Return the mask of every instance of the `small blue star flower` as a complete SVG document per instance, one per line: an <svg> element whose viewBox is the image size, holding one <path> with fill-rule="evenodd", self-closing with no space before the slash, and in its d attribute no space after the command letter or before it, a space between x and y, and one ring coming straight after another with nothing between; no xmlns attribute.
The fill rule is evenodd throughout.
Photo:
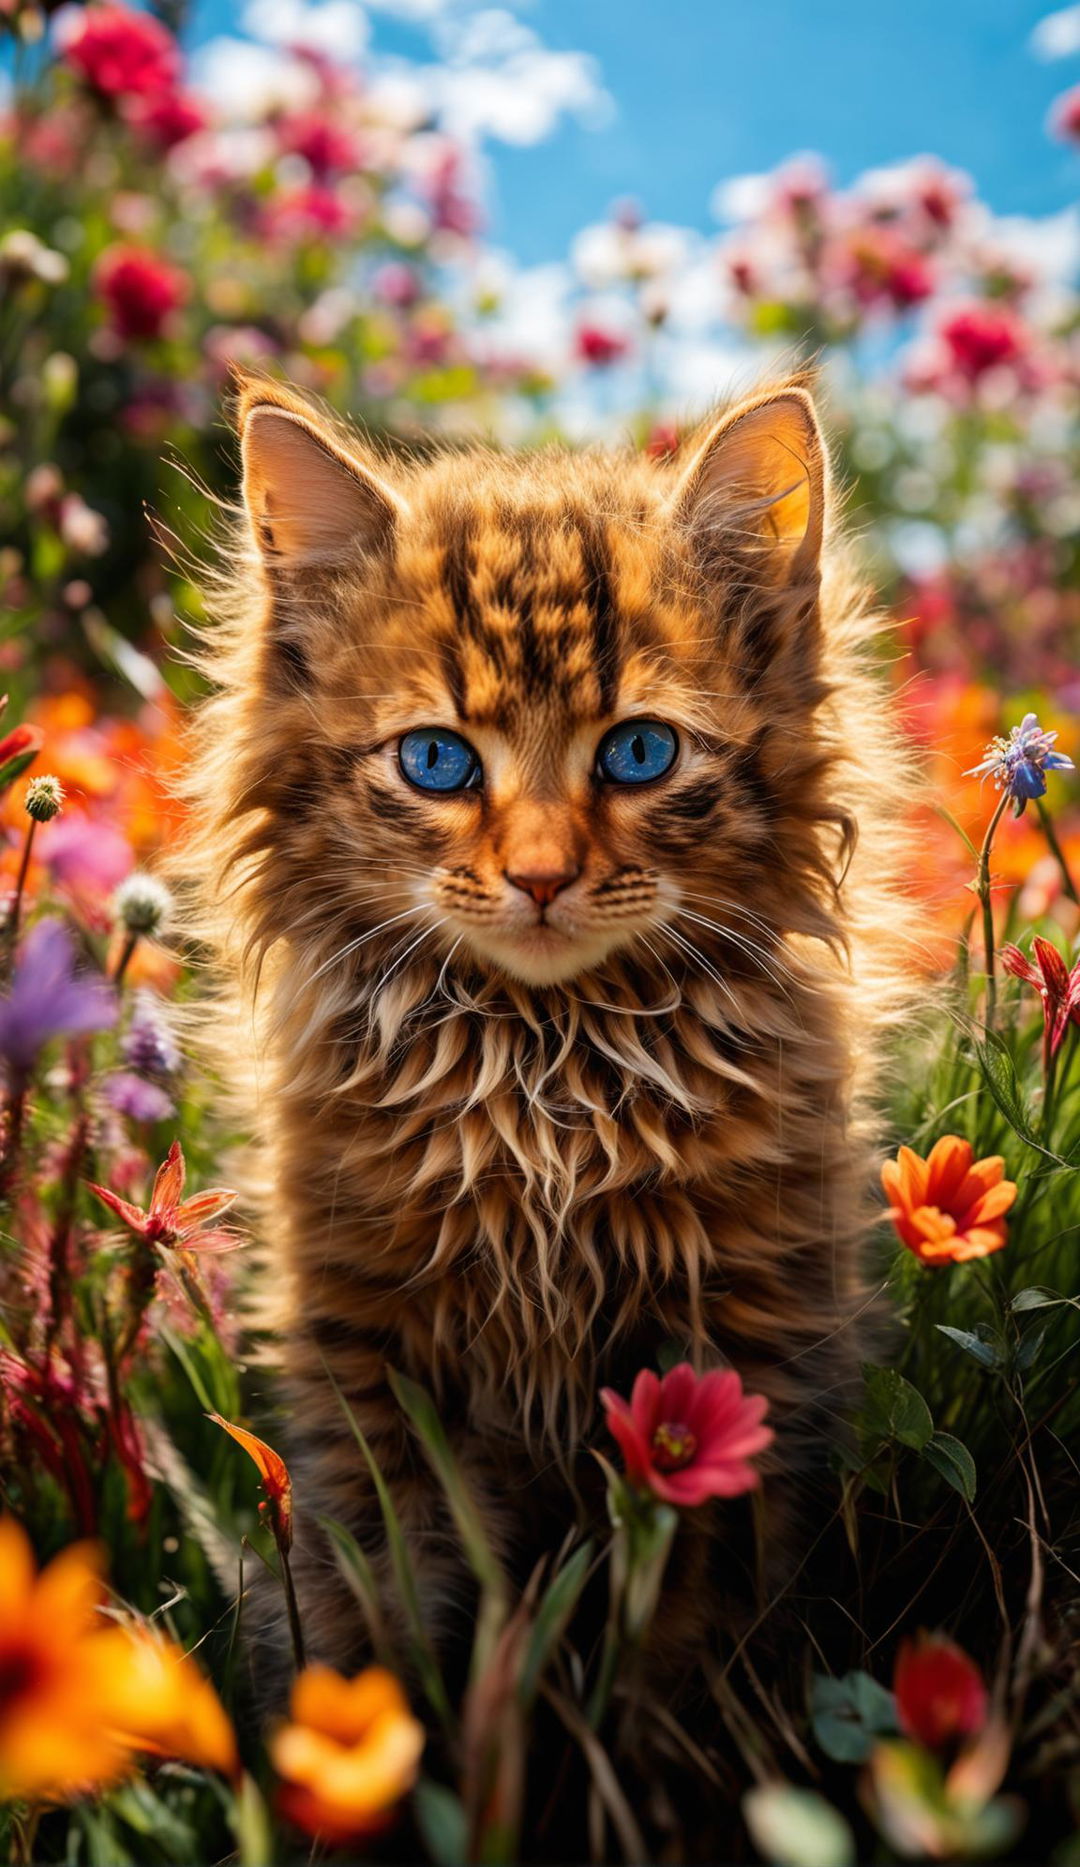
<svg viewBox="0 0 1080 1867"><path fill-rule="evenodd" d="M999 790L1005 790L1012 799L1014 817L1022 815L1029 801L1043 796L1047 789L1045 772L1056 770L1074 770L1073 760L1053 749L1058 733L1042 731L1035 713L1027 713L1019 726L1013 728L1008 738L997 736L987 747L983 761L966 775L991 776Z"/></svg>

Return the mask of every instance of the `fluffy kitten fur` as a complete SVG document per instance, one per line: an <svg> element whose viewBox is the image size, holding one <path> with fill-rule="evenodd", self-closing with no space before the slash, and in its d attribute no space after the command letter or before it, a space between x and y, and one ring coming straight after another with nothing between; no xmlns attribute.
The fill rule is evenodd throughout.
<svg viewBox="0 0 1080 1867"><path fill-rule="evenodd" d="M831 532L827 464L807 384L794 377L727 411L666 467L627 452L445 453L406 465L380 456L281 386L248 378L238 397L246 505L221 582L206 662L217 691L195 723L195 833L187 855L197 922L229 984L216 1016L264 1166L265 1308L280 1363L298 1508L297 1582L310 1654L344 1665L362 1657L364 1633L315 1523L328 1514L362 1539L392 1599L378 1509L327 1372L349 1400L393 1488L437 1637L448 1637L469 1593L438 1490L386 1387L389 1366L432 1389L496 1544L518 1577L563 1537L572 1478L590 1510L599 1507L590 1444L612 1452L597 1412L601 1384L621 1390L671 1342L703 1368L725 1359L770 1400L776 1434L757 1511L756 1558L745 1504L694 1513L681 1536L661 1616L665 1654L676 1669L756 1585L768 1588L812 1528L828 1425L852 1394L872 1139L862 1100L879 1032L901 998L892 808L899 772L877 679L863 667L866 603ZM396 761L401 733L426 724L457 729L483 758L484 787L447 798L412 790ZM599 782L595 749L608 726L635 715L672 724L681 747L672 773L640 788ZM507 876L580 872L545 910Z"/></svg>

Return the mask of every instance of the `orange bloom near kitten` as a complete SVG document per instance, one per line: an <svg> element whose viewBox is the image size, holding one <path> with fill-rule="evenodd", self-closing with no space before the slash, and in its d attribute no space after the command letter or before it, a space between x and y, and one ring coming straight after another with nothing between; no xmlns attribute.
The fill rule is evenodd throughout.
<svg viewBox="0 0 1080 1867"><path fill-rule="evenodd" d="M380 1513L329 1372L373 1448L406 1531L433 1639L453 1643L465 1578L438 1487L417 1455L386 1380L395 1367L432 1389L461 1468L511 1577L522 1583L565 1534L569 1470L588 1509L603 1509L591 1447L603 1445L600 1389L622 1392L673 1343L699 1373L729 1363L776 1427L755 1512L739 1498L704 1506L681 1528L659 1619L673 1689L746 1609L751 1574L771 1589L790 1571L803 1525L830 1508L825 1426L857 1385L862 1251L874 1133L866 1102L879 1031L904 1003L904 913L890 887L903 772L876 677L865 667L866 598L832 522L826 455L806 383L790 379L718 416L672 462L613 452L441 450L412 464L382 456L281 385L247 378L238 395L245 515L210 598L206 668L217 689L195 725L194 839L186 857L193 932L215 950L228 995L208 1019L263 1160L264 1319L276 1339L296 1506L293 1564L310 1656L346 1671L370 1658L358 1612L322 1541L321 1516L344 1522L363 1544L396 1617Z"/></svg>
<svg viewBox="0 0 1080 1867"><path fill-rule="evenodd" d="M882 1184L890 1205L888 1214L902 1242L925 1264L960 1263L992 1254L1007 1244L1006 1215L1016 1200L1018 1186L1005 1178L1005 1161L998 1155L974 1161L971 1143L951 1134L938 1140L925 1160L908 1147L901 1147L896 1160L883 1163Z"/></svg>

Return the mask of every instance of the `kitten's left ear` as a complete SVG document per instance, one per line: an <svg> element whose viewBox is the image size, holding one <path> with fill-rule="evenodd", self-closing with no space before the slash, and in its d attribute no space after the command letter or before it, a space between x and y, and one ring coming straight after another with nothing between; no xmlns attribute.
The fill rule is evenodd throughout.
<svg viewBox="0 0 1080 1867"><path fill-rule="evenodd" d="M824 527L827 461L813 403L807 391L794 385L744 404L719 420L691 461L675 492L675 512L707 551L750 552L767 565L769 582L788 587L816 578Z"/></svg>

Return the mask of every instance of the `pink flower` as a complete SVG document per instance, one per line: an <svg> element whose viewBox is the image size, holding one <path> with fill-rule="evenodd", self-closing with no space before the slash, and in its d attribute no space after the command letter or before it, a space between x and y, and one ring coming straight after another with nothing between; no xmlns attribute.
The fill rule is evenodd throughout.
<svg viewBox="0 0 1080 1867"><path fill-rule="evenodd" d="M174 89L180 74L180 52L173 37L161 21L148 12L132 9L118 3L81 7L62 39L63 56L100 95L112 99L154 96Z"/></svg>
<svg viewBox="0 0 1080 1867"><path fill-rule="evenodd" d="M314 182L290 190L279 195L267 205L261 218L263 230L267 237L289 244L315 239L331 239L341 236L354 229L356 218L354 208L324 182Z"/></svg>
<svg viewBox="0 0 1080 1867"><path fill-rule="evenodd" d="M574 341L577 358L594 367L608 367L628 353L630 347L628 339L618 332L590 323L581 323L576 332Z"/></svg>
<svg viewBox="0 0 1080 1867"><path fill-rule="evenodd" d="M1015 945L1007 944L1001 948L1001 960L1006 971L1034 987L1042 1000L1044 1023L1043 1064L1046 1069L1056 1056L1071 1024L1080 1025L1080 961L1070 969L1055 946L1037 934L1033 941L1034 961L1028 959Z"/></svg>
<svg viewBox="0 0 1080 1867"><path fill-rule="evenodd" d="M282 119L276 125L277 138L283 153L300 155L306 160L316 178L323 180L334 173L350 174L362 165L362 150L358 138L349 130L327 119L320 110L298 112Z"/></svg>
<svg viewBox="0 0 1080 1867"><path fill-rule="evenodd" d="M185 276L157 253L134 245L119 243L106 249L98 260L94 276L95 287L107 308L111 324L119 336L126 339L153 339L160 336L169 317L186 298L189 286Z"/></svg>
<svg viewBox="0 0 1080 1867"><path fill-rule="evenodd" d="M954 312L941 326L940 332L955 368L972 383L992 369L1017 362L1025 356L1029 348L1029 336L1026 326L1008 309L979 301L975 301Z"/></svg>
<svg viewBox="0 0 1080 1867"><path fill-rule="evenodd" d="M944 1636L923 1634L914 1642L904 1640L899 1651L894 1680L898 1720L904 1734L932 1751L946 1748L978 1733L987 1721L988 1691L977 1666L957 1645Z"/></svg>
<svg viewBox="0 0 1080 1867"><path fill-rule="evenodd" d="M758 1486L759 1476L748 1460L771 1444L774 1433L761 1423L769 1405L764 1396L744 1394L740 1377L734 1371L714 1371L699 1377L689 1363L681 1363L661 1378L647 1369L637 1375L629 1403L610 1389L601 1390L607 1425L622 1450L628 1478L668 1503L695 1507L714 1497L733 1497Z"/></svg>

